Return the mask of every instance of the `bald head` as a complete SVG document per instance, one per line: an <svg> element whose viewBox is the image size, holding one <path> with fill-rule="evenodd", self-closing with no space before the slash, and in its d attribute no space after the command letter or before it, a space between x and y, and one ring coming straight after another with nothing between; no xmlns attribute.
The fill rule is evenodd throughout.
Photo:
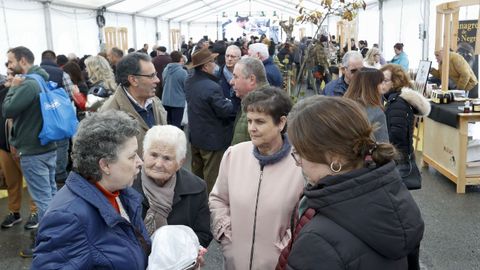
<svg viewBox="0 0 480 270"><path fill-rule="evenodd" d="M441 64L442 63L443 55L443 49L439 49L441 50L438 50L434 52L435 56L436 59L438 64Z"/></svg>

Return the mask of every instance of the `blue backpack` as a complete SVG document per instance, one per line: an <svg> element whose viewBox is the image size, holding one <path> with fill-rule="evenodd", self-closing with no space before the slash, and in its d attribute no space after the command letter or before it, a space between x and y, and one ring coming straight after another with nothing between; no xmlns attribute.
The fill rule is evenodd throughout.
<svg viewBox="0 0 480 270"><path fill-rule="evenodd" d="M25 77L35 79L41 88L40 99L40 104L43 121L43 126L41 131L38 136L41 145L45 145L53 141L68 139L74 135L77 129L78 122L74 108L66 92L63 88L58 88L56 83L50 81L47 83L39 74L29 74Z"/></svg>

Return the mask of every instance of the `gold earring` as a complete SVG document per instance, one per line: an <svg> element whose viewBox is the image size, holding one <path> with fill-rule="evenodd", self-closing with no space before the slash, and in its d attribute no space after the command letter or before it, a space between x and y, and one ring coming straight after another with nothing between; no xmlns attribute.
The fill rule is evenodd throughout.
<svg viewBox="0 0 480 270"><path fill-rule="evenodd" d="M335 173L336 173L340 172L342 168L342 164L340 163L334 163L333 161L330 165L330 170ZM337 166L337 168L334 168L334 166Z"/></svg>

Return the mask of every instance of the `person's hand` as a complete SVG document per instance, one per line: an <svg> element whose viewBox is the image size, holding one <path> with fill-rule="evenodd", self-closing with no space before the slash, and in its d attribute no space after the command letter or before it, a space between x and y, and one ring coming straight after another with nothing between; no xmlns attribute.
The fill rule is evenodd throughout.
<svg viewBox="0 0 480 270"><path fill-rule="evenodd" d="M195 268L195 269L199 269L199 268L204 266L205 264L205 260L203 256L207 253L208 250L202 247L200 247L199 252L197 258L197 262Z"/></svg>
<svg viewBox="0 0 480 270"><path fill-rule="evenodd" d="M12 87L20 85L25 79L25 78L18 75L14 77L11 84Z"/></svg>
<svg viewBox="0 0 480 270"><path fill-rule="evenodd" d="M7 79L4 84L4 87L8 88L11 87L12 79Z"/></svg>
<svg viewBox="0 0 480 270"><path fill-rule="evenodd" d="M73 93L71 94L76 94L80 92L80 91L77 85L73 85L72 90Z"/></svg>

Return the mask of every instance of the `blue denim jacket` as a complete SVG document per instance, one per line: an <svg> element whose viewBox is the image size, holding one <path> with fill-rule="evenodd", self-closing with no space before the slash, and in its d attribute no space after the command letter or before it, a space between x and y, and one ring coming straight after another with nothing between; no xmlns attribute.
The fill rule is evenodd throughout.
<svg viewBox="0 0 480 270"><path fill-rule="evenodd" d="M349 85L344 81L344 76L342 76L336 80L331 81L325 86L324 91L324 95L327 96L343 96L347 90Z"/></svg>

